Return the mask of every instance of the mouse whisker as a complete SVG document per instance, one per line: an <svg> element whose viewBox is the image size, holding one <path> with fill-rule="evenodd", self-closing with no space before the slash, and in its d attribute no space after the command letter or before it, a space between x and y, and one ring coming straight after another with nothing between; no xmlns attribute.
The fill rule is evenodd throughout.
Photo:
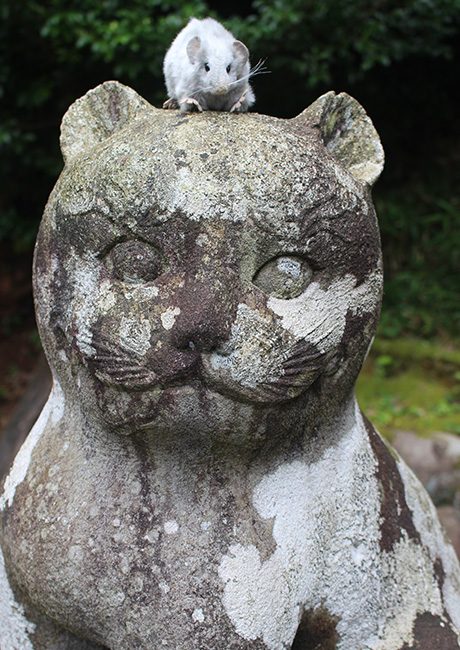
<svg viewBox="0 0 460 650"><path fill-rule="evenodd" d="M248 76L249 78L260 74L266 74L271 73L271 71L264 67L264 66L266 59L262 59L264 60L259 60L257 64L249 71L249 75Z"/></svg>
<svg viewBox="0 0 460 650"><path fill-rule="evenodd" d="M272 72L264 68L263 65L266 60L261 60L249 71L248 75L241 77L235 81L229 83L229 86L234 85L240 82L248 79L260 74L267 74Z"/></svg>

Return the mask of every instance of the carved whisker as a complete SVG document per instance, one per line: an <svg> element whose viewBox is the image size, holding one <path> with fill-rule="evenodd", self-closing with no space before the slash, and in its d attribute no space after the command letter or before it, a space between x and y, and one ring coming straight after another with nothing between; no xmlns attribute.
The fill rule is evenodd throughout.
<svg viewBox="0 0 460 650"><path fill-rule="evenodd" d="M106 352L102 353L97 352L95 357L93 357L94 360L103 361L123 361L130 355L122 354L116 351L115 352L111 352L107 350Z"/></svg>
<svg viewBox="0 0 460 650"><path fill-rule="evenodd" d="M97 354L104 353L112 357L116 355L121 359L130 359L134 357L139 360L142 360L142 355L133 350L126 350L120 343L116 342L109 338L99 336L94 338L92 346L96 349Z"/></svg>
<svg viewBox="0 0 460 650"><path fill-rule="evenodd" d="M344 242L349 244L352 240L352 238L348 237L338 230L334 228L330 227L322 227L321 230L330 234L340 239Z"/></svg>
<svg viewBox="0 0 460 650"><path fill-rule="evenodd" d="M286 359L282 365L286 367L295 366L304 362L308 363L312 362L315 363L322 360L325 354L318 350L312 345L306 342L301 342L293 347L290 352L286 355Z"/></svg>
<svg viewBox="0 0 460 650"><path fill-rule="evenodd" d="M272 385L279 387L283 387L283 391L285 387L302 386L302 385L309 386L312 382L312 376L310 372L304 379L303 381L295 381L293 377L289 377L283 376L276 380L276 383ZM298 373L297 377L301 377L301 376L306 374L307 370L302 373Z"/></svg>
<svg viewBox="0 0 460 650"><path fill-rule="evenodd" d="M305 341L301 341L292 347L285 362L283 363L283 367L294 366L298 364L299 360L307 362L315 362L323 358L325 354L318 350L311 344Z"/></svg>
<svg viewBox="0 0 460 650"><path fill-rule="evenodd" d="M148 369L140 367L137 368L133 367L119 367L121 366L114 367L110 367L104 366L104 372L111 375L115 375L121 378L124 377L129 376L133 378L145 376L151 372Z"/></svg>
<svg viewBox="0 0 460 650"><path fill-rule="evenodd" d="M94 356L84 356L83 361L88 368L92 369L101 382L112 384L119 384L134 389L141 389L158 382L158 375L147 366L145 357L133 350L127 350L117 341L112 340L107 336L98 334L92 338L91 345L97 352Z"/></svg>
<svg viewBox="0 0 460 650"><path fill-rule="evenodd" d="M314 238L322 233L327 233L332 235L338 238L345 243L349 243L353 241L352 238L348 237L342 232L335 228L331 226L320 225L315 229L309 231L307 236L310 238ZM339 215L335 218L337 218L343 215Z"/></svg>
<svg viewBox="0 0 460 650"><path fill-rule="evenodd" d="M316 371L321 369L324 364L322 359L319 363L313 364L309 361L304 364L300 364L296 367L285 368L283 363L284 378L293 378L298 376L306 372Z"/></svg>
<svg viewBox="0 0 460 650"><path fill-rule="evenodd" d="M302 356L299 356L294 359L287 359L283 364L283 368L287 372L301 367L310 366L320 366L324 359L324 354L312 355L306 354Z"/></svg>
<svg viewBox="0 0 460 650"><path fill-rule="evenodd" d="M273 400L277 402L285 401L291 398L290 391L289 389L297 389L295 393L300 393L312 383L311 379L308 383L302 384L297 384L293 383L285 384L277 382L264 383L260 385L252 391L253 396L263 401L268 402Z"/></svg>

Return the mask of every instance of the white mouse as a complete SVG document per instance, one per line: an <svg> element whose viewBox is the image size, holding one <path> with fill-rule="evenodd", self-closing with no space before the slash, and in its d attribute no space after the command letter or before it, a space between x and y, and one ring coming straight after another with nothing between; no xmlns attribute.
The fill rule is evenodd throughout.
<svg viewBox="0 0 460 650"><path fill-rule="evenodd" d="M254 103L255 97L248 80L250 75L249 52L246 46L238 40L218 22L211 18L200 20L192 18L175 39L171 45L164 59L164 73L169 99L164 103L163 108L179 108L183 111L201 110L213 110L235 112L245 112Z"/></svg>

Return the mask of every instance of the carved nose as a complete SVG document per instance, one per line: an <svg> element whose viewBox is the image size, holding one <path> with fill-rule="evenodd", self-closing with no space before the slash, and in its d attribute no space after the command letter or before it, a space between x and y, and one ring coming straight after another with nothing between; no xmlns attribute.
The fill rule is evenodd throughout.
<svg viewBox="0 0 460 650"><path fill-rule="evenodd" d="M227 340L230 334L229 319L218 313L213 309L203 309L203 304L198 304L185 312L181 310L181 318L176 320L172 335L172 344L178 349L183 351L188 350L200 353L214 350Z"/></svg>
<svg viewBox="0 0 460 650"><path fill-rule="evenodd" d="M181 295L180 314L176 320L171 333L171 344L179 350L187 350L200 353L212 351L229 339L231 332L231 327L236 315L236 306L233 299L231 290L219 292L203 285L197 286L195 285Z"/></svg>

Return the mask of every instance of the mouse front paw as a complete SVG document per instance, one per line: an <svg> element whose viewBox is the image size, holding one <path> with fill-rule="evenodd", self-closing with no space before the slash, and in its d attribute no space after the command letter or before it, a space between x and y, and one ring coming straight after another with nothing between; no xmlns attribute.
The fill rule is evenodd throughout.
<svg viewBox="0 0 460 650"><path fill-rule="evenodd" d="M247 110L247 101L245 106L243 106L243 104L246 98L247 90L247 88L243 93L239 99L232 107L229 112L236 112L240 109L244 110L243 111Z"/></svg>
<svg viewBox="0 0 460 650"><path fill-rule="evenodd" d="M164 102L162 108L165 109L175 109L179 107L178 101L174 98L170 98Z"/></svg>
<svg viewBox="0 0 460 650"><path fill-rule="evenodd" d="M188 97L181 100L179 101L181 110L189 111L194 109L196 106L196 109L200 112L204 111L203 110L201 106L197 100L193 98Z"/></svg>

